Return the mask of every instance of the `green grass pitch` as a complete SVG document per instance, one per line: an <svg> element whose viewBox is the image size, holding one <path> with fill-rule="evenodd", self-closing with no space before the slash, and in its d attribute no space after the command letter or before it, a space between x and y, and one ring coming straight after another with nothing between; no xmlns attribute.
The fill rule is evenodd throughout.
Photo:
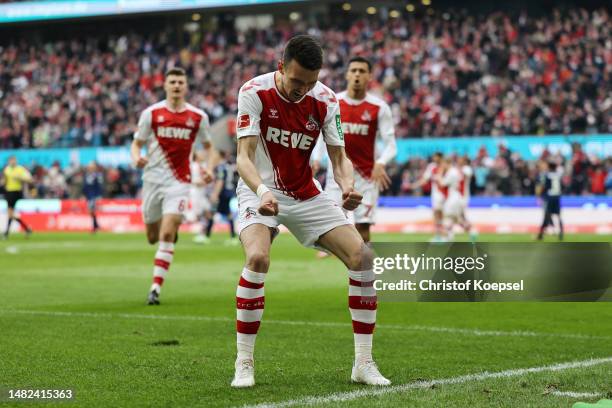
<svg viewBox="0 0 612 408"><path fill-rule="evenodd" d="M151 279L154 247L147 245L143 234L37 234L28 240L17 234L0 243L0 392L0 405L29 406L23 402L7 403L6 389L74 389L75 400L56 405L97 407L152 406L160 407L241 406L267 403L271 406L302 406L309 402L317 406L396 407L569 407L576 401L596 401L612 394L612 304L606 303L380 303L373 352L382 372L398 386L387 391L349 383L353 348L348 307L346 270L337 259L316 259L314 251L302 248L290 235L282 234L273 245L270 275L266 282L266 307L255 352L257 385L251 390L230 389L235 353L235 290L243 262L242 248L224 246L225 233L207 246L193 245L190 234L182 234L158 307L144 305ZM375 235L375 241L427 241L426 235ZM525 235L481 235L482 241L526 241L532 238ZM573 241L612 240L609 236L569 236ZM558 364L587 361L591 359L609 359L604 362L565 367ZM560 396L556 392L590 393L590 397Z"/></svg>

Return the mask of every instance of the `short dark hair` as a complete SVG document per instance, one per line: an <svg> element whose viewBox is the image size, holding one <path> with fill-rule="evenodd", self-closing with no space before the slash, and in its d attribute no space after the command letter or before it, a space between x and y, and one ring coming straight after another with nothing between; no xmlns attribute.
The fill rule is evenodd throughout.
<svg viewBox="0 0 612 408"><path fill-rule="evenodd" d="M184 69L180 67L174 67L169 69L168 69L165 74L165 77L167 77L171 75L178 76L187 76L185 69Z"/></svg>
<svg viewBox="0 0 612 408"><path fill-rule="evenodd" d="M284 65L288 65L293 60L297 61L303 68L314 71L321 69L323 62L323 53L322 48L318 40L311 36L307 35L296 35L287 42L283 54L283 61Z"/></svg>
<svg viewBox="0 0 612 408"><path fill-rule="evenodd" d="M367 64L368 68L368 70L370 73L372 69L372 65L371 62L367 59L361 56L353 56L348 62L347 69L350 64L354 62L363 63Z"/></svg>

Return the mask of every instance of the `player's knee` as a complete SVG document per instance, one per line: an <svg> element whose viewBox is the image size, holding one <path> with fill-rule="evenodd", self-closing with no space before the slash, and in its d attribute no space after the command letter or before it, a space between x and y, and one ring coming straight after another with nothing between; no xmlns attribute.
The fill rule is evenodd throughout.
<svg viewBox="0 0 612 408"><path fill-rule="evenodd" d="M269 254L264 251L256 251L247 255L247 268L251 270L256 272L260 272L264 273L268 271L269 263L270 263L269 258Z"/></svg>
<svg viewBox="0 0 612 408"><path fill-rule="evenodd" d="M176 235L175 233L170 231L170 232L167 231L165 232L160 233L160 240L164 242L174 242L175 236Z"/></svg>
<svg viewBox="0 0 612 408"><path fill-rule="evenodd" d="M359 250L351 254L347 260L349 269L358 271L363 270L368 270L372 268L373 260L374 255L372 250L364 243Z"/></svg>

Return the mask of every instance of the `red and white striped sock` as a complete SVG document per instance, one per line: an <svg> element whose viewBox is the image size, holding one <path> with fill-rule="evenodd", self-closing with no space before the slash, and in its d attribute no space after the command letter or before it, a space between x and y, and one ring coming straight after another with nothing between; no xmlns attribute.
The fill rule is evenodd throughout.
<svg viewBox="0 0 612 408"><path fill-rule="evenodd" d="M264 293L264 281L267 274L251 271L244 267L237 288L236 296L237 318L237 350L239 359L253 359L254 348L256 336L259 328L263 313L265 300Z"/></svg>
<svg viewBox="0 0 612 408"><path fill-rule="evenodd" d="M155 255L153 274L153 282L151 289L159 293L166 277L167 272L173 260L174 248L174 243L160 241L159 244L158 249Z"/></svg>
<svg viewBox="0 0 612 408"><path fill-rule="evenodd" d="M371 269L363 271L353 271L349 270L349 308L351 315L353 327L355 347L355 360L367 360L372 358L372 342L376 319L377 303L376 291L373 285L375 275Z"/></svg>

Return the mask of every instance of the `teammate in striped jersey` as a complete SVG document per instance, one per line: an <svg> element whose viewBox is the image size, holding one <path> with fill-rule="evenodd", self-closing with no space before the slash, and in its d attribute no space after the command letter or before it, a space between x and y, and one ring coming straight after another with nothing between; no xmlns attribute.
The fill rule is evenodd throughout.
<svg viewBox="0 0 612 408"><path fill-rule="evenodd" d="M198 140L207 148L211 148L208 116L202 111L187 103L185 98L187 91L187 74L182 68L172 68L166 73L164 85L166 99L147 108L141 115L131 148L132 162L138 168L143 169L143 188L142 209L148 243L153 244L159 243L154 261L153 280L147 300L148 305L159 305L159 295L168 270L172 262L177 234L188 205L191 180L190 162L194 145ZM147 145L147 156L141 155L141 149ZM203 175L209 182L212 178L208 171Z"/></svg>
<svg viewBox="0 0 612 408"><path fill-rule="evenodd" d="M366 243L370 242L370 227L374 225L379 192L389 187L390 179L384 167L394 159L397 152L393 120L390 107L382 99L367 91L371 76L371 62L363 57L352 57L349 62L346 75L347 89L337 95L340 105L341 117L347 155L354 167L355 188L363 197L362 203L353 213L355 226ZM328 164L325 191L338 203L342 203L342 191L334 180L332 166ZM313 170L316 172L324 155L324 144L320 138L313 153Z"/></svg>

